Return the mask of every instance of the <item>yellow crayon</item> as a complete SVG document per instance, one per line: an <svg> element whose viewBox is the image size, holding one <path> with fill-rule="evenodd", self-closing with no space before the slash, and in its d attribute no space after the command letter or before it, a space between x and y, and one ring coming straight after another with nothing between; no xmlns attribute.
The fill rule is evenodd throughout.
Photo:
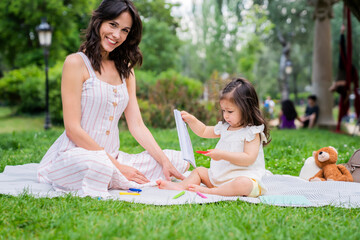
<svg viewBox="0 0 360 240"><path fill-rule="evenodd" d="M123 192L118 193L121 195L139 195L141 194L137 193L133 192L135 193Z"/></svg>

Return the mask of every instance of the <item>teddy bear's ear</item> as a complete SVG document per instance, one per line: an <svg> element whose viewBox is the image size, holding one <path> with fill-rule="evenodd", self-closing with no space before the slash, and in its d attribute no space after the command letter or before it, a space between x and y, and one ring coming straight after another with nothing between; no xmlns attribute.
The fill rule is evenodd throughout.
<svg viewBox="0 0 360 240"><path fill-rule="evenodd" d="M317 151L313 151L313 157L315 158Z"/></svg>
<svg viewBox="0 0 360 240"><path fill-rule="evenodd" d="M328 147L331 148L336 152L337 155L339 153L337 151L334 147L330 146Z"/></svg>

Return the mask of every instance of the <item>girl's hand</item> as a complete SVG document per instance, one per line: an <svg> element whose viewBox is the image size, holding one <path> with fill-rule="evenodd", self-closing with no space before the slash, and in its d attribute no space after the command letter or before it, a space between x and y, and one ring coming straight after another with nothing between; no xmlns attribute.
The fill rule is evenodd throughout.
<svg viewBox="0 0 360 240"><path fill-rule="evenodd" d="M191 114L185 111L181 111L181 116L184 121L184 122L188 123L194 121L196 119L195 116L194 116Z"/></svg>
<svg viewBox="0 0 360 240"><path fill-rule="evenodd" d="M209 157L216 161L223 160L223 151L218 149L209 149L208 151L210 152L205 154L204 155Z"/></svg>
<svg viewBox="0 0 360 240"><path fill-rule="evenodd" d="M130 181L133 181L139 184L144 184L150 182L141 172L134 168L130 166L124 165L122 165L118 167L118 168L123 175Z"/></svg>
<svg viewBox="0 0 360 240"><path fill-rule="evenodd" d="M176 178L182 180L186 178L180 173L177 170L171 163L170 161L166 161L166 162L162 164L163 170L164 175L167 181L170 181L172 176Z"/></svg>

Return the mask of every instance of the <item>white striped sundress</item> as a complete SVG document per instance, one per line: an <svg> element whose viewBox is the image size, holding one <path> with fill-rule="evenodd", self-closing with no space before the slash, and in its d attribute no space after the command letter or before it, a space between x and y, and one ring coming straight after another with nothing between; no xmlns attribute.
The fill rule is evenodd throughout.
<svg viewBox="0 0 360 240"><path fill-rule="evenodd" d="M160 178L164 178L161 165L155 160L146 151L138 154L129 154L119 151L120 145L118 122L120 118L127 106L129 99L125 78L121 85L112 85L102 81L97 78L89 60L84 53L79 52L85 63L91 77L83 83L81 99L81 127L105 150L95 151L91 151L76 146L66 135L66 131L54 142L45 155L40 163L37 174L39 182L52 184L53 188L59 191L77 191L79 195L100 196L109 196L108 189L120 189L137 188L156 185L155 181ZM108 157L106 153L108 153L116 159L119 163L134 167L145 175L150 181L150 183L140 185L135 182L128 180L114 165ZM177 170L181 173L185 172L187 167L187 162L182 160L180 151L168 150L164 150L164 152Z"/></svg>

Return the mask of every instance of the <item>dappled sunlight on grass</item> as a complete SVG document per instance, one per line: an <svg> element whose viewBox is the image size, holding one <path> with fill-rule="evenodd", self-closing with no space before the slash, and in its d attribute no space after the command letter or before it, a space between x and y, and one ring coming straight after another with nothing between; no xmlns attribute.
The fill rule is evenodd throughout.
<svg viewBox="0 0 360 240"><path fill-rule="evenodd" d="M10 133L14 131L28 131L35 130L39 131L44 129L44 124L45 118L43 114L39 115L32 116L28 115L22 116L13 115L13 114L10 108L4 107L0 107L0 133ZM55 126L54 126L54 128L60 128Z"/></svg>

